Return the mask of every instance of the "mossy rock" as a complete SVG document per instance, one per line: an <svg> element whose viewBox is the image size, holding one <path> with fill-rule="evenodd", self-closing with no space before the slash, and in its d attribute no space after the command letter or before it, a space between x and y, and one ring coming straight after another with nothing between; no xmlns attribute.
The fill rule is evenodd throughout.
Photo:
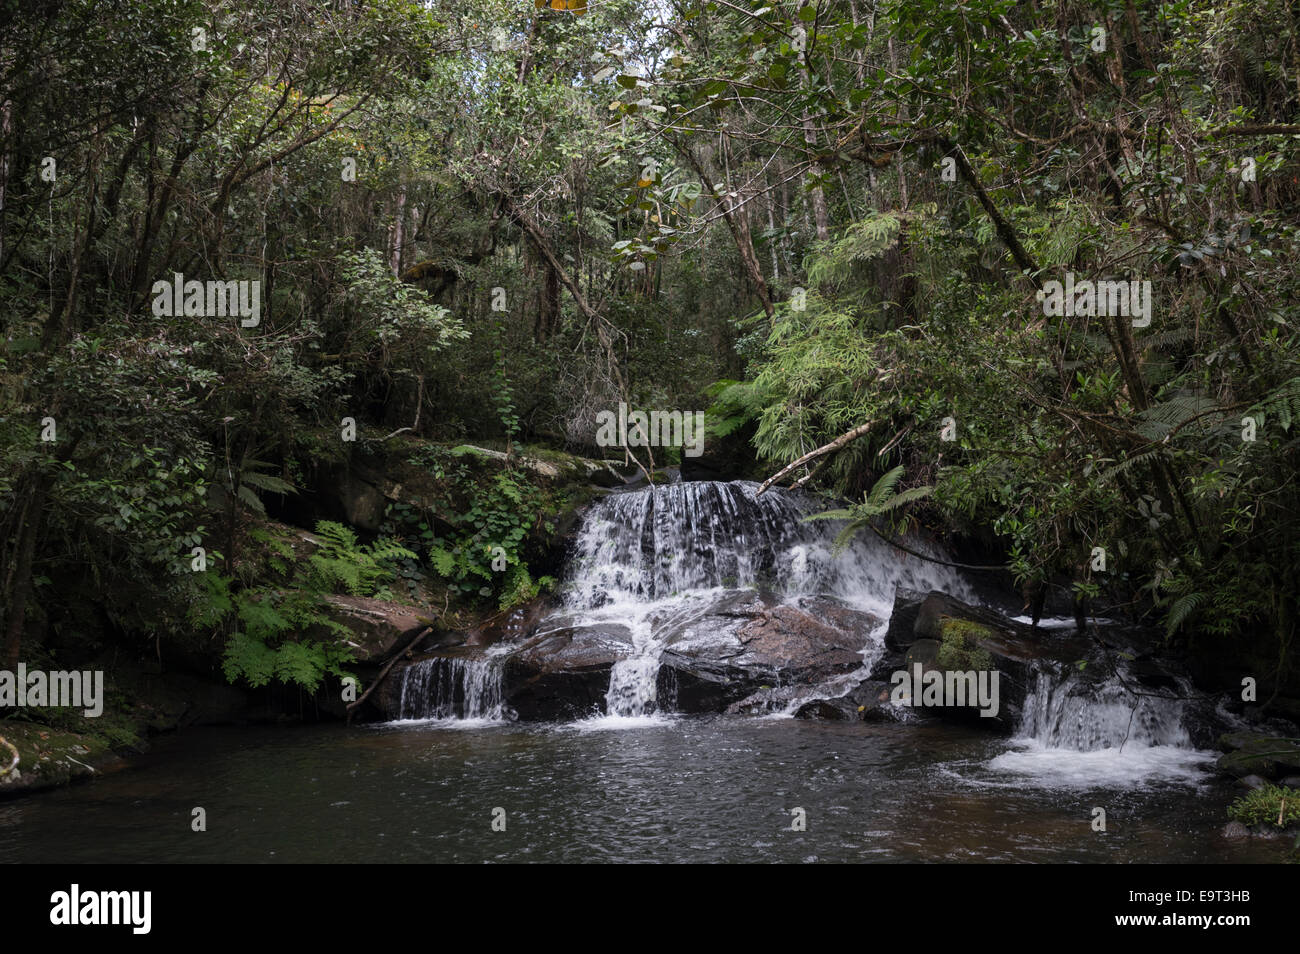
<svg viewBox="0 0 1300 954"><path fill-rule="evenodd" d="M1242 732L1225 734L1219 738L1220 746L1232 750L1219 758L1216 765L1218 771L1236 778L1257 775L1267 779L1274 779L1300 769L1300 746L1288 739Z"/></svg>
<svg viewBox="0 0 1300 954"><path fill-rule="evenodd" d="M936 660L938 667L945 670L970 671L991 670L995 668L991 654L979 644L981 639L994 637L996 633L988 626L968 620L944 616L939 620L940 644Z"/></svg>
<svg viewBox="0 0 1300 954"><path fill-rule="evenodd" d="M0 721L0 736L18 751L19 761L15 768L0 777L0 796L15 795L62 785L74 780L90 777L102 770L121 764L121 759L112 752L108 738L99 735L76 733L42 725L14 720ZM7 748L0 751L0 769L9 764L11 755Z"/></svg>

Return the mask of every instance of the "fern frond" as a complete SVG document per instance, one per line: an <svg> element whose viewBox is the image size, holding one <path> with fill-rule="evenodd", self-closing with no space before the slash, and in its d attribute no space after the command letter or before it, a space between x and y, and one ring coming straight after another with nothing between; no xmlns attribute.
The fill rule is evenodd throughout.
<svg viewBox="0 0 1300 954"><path fill-rule="evenodd" d="M249 486L241 484L236 491L236 496L250 509L260 516L265 516L267 512L262 502Z"/></svg>
<svg viewBox="0 0 1300 954"><path fill-rule="evenodd" d="M1204 600L1205 596L1201 593L1192 593L1181 596L1171 605L1166 622L1166 634L1170 636L1178 630L1182 625L1196 610Z"/></svg>

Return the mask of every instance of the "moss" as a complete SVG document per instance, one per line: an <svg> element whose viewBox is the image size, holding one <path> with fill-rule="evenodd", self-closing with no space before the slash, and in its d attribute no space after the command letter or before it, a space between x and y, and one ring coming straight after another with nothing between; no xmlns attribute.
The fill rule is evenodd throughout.
<svg viewBox="0 0 1300 954"><path fill-rule="evenodd" d="M1284 828L1300 823L1300 790L1271 784L1267 784L1240 797L1227 809L1230 818L1248 825L1263 825L1271 827Z"/></svg>
<svg viewBox="0 0 1300 954"><path fill-rule="evenodd" d="M966 620L945 616L940 619L939 627L942 643L935 663L944 670L967 671L991 670L995 668L990 652L978 646L978 640L995 634L986 626Z"/></svg>
<svg viewBox="0 0 1300 954"><path fill-rule="evenodd" d="M18 751L19 761L15 770L0 777L0 793L8 794L39 789L67 783L75 778L91 776L101 766L114 760L110 744L105 736L95 733L83 734L14 719L0 720L0 735ZM6 748L0 755L0 763L7 766L11 756Z"/></svg>

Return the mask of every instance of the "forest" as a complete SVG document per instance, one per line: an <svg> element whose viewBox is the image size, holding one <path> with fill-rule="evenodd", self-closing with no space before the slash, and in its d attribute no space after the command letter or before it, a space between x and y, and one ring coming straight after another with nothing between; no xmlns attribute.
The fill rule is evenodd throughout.
<svg viewBox="0 0 1300 954"><path fill-rule="evenodd" d="M45 668L182 667L239 688L275 692L279 709L317 715L374 681L336 607L340 596L398 604L435 633L490 626L561 591L575 514L595 491L557 471L652 487L681 478L758 481L764 493L812 494L840 549L855 543L970 572L1013 594L1026 618L1108 616L1142 628L1207 690L1238 694L1271 717L1300 719L1300 669L1295 650L1300 571L1300 9L1284 1L1098 0L335 0L0 0L0 667ZM149 734L136 689L110 675L102 734L118 749ZM22 721L66 731L81 719L29 709L0 714L0 736Z"/></svg>

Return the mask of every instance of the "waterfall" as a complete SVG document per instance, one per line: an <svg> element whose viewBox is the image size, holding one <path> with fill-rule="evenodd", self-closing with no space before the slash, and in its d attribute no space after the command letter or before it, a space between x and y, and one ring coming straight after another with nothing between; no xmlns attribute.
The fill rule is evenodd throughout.
<svg viewBox="0 0 1300 954"><path fill-rule="evenodd" d="M400 691L400 719L453 719L499 721L505 718L502 667L491 659L437 657L414 663L403 670Z"/></svg>
<svg viewBox="0 0 1300 954"><path fill-rule="evenodd" d="M1144 688L1124 667L1100 680L1074 670L1063 676L1045 667L1038 671L1031 691L1025 698L1019 729L1010 749L987 763L995 773L1013 775L1013 785L1033 784L1046 787L1085 788L1147 784L1156 779L1196 785L1203 777L1202 766L1212 754L1195 749L1183 721L1187 705L1182 699ZM1181 696L1190 692L1190 685L1180 680L1177 691Z"/></svg>
<svg viewBox="0 0 1300 954"><path fill-rule="evenodd" d="M1136 694L1122 684L1133 680L1113 676L1101 684L1088 685L1074 672L1062 680L1044 671L1039 671L1034 691L1025 698L1020 735L1036 741L1046 747L1088 752L1112 748L1162 746L1189 747L1190 739L1182 723L1184 701L1153 694Z"/></svg>
<svg viewBox="0 0 1300 954"><path fill-rule="evenodd" d="M617 622L631 632L630 655L614 664L606 700L606 714L619 717L649 716L659 709L657 682L666 623L678 622L713 605L720 590L759 589L795 605L803 597L826 595L885 619L891 614L896 586L942 590L964 599L975 598L967 584L948 568L907 557L877 538L862 536L837 555L832 544L842 524L826 521L803 522L806 516L828 507L807 496L773 489L758 497L755 482L682 482L607 496L593 507L582 524L566 574L563 605L578 623ZM872 634L863 654L868 666L878 651L883 629ZM924 549L925 544L913 540L909 545Z"/></svg>

